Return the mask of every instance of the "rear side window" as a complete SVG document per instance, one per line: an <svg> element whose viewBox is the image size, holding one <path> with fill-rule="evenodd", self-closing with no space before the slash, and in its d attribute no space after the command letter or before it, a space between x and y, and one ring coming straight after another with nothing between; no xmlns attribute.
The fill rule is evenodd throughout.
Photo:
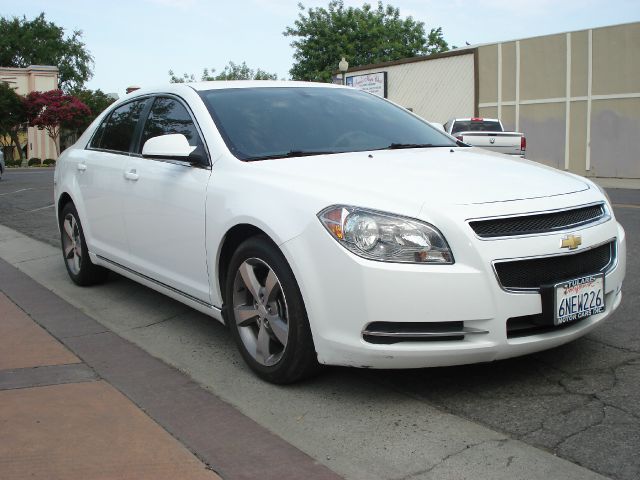
<svg viewBox="0 0 640 480"><path fill-rule="evenodd" d="M190 115L185 107L175 99L163 97L157 97L154 102L144 128L138 154L141 152L145 142L150 138L160 136L171 134L182 134L187 138L189 145L202 148L202 144L196 127Z"/></svg>
<svg viewBox="0 0 640 480"><path fill-rule="evenodd" d="M498 121L476 120L472 120L468 121L455 121L451 133L454 134L459 132L474 131L501 132L503 131Z"/></svg>
<svg viewBox="0 0 640 480"><path fill-rule="evenodd" d="M91 147L101 149L128 153L130 150L136 127L147 100L143 99L138 101L130 102L115 109L106 121L101 124L92 140Z"/></svg>

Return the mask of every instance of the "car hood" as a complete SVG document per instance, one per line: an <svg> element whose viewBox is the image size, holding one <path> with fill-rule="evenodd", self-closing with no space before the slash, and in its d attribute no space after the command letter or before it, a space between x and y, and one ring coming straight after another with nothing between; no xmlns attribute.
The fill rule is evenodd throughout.
<svg viewBox="0 0 640 480"><path fill-rule="evenodd" d="M288 185L306 189L336 189L353 192L360 191L398 198L407 198L441 204L479 204L554 196L572 193L589 189L589 185L578 177L532 161L512 157L476 148L463 147L372 151L267 160L250 163L268 176L271 172Z"/></svg>

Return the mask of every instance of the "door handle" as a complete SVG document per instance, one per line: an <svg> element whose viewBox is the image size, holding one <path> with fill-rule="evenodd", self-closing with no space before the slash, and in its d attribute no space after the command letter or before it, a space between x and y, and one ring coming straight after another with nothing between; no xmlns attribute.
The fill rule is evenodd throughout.
<svg viewBox="0 0 640 480"><path fill-rule="evenodd" d="M129 180L136 181L139 179L139 176L134 168L124 174L124 177Z"/></svg>
<svg viewBox="0 0 640 480"><path fill-rule="evenodd" d="M77 170L83 172L84 170L85 172L87 168L86 164L82 163L78 163L77 166Z"/></svg>

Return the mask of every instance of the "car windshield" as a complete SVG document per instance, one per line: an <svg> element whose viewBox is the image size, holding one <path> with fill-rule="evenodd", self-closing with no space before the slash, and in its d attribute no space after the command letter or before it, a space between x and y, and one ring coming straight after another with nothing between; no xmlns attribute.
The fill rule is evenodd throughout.
<svg viewBox="0 0 640 480"><path fill-rule="evenodd" d="M452 129L452 135L459 132L476 131L502 132L502 127L498 121L491 121L479 119L477 120L462 121L456 120Z"/></svg>
<svg viewBox="0 0 640 480"><path fill-rule="evenodd" d="M403 148L448 147L457 146L454 140L402 108L373 95L354 89L311 87L257 87L250 88L216 89L200 92L230 151L241 160L255 160L360 151Z"/></svg>

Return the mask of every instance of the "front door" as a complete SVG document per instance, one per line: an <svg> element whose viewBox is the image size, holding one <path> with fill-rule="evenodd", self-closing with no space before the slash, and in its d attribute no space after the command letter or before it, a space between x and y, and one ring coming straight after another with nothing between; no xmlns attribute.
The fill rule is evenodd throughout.
<svg viewBox="0 0 640 480"><path fill-rule="evenodd" d="M127 200L124 210L124 218L130 252L130 268L187 295L208 303L211 301L206 259L205 228L205 211L207 186L211 173L202 140L189 112L181 101L172 97L156 97L143 129L137 152L131 156L125 169L126 182L124 196ZM203 162L195 164L171 159L143 158L140 154L145 141L153 137L176 133L184 134L191 145L197 147L193 154L201 158Z"/></svg>

